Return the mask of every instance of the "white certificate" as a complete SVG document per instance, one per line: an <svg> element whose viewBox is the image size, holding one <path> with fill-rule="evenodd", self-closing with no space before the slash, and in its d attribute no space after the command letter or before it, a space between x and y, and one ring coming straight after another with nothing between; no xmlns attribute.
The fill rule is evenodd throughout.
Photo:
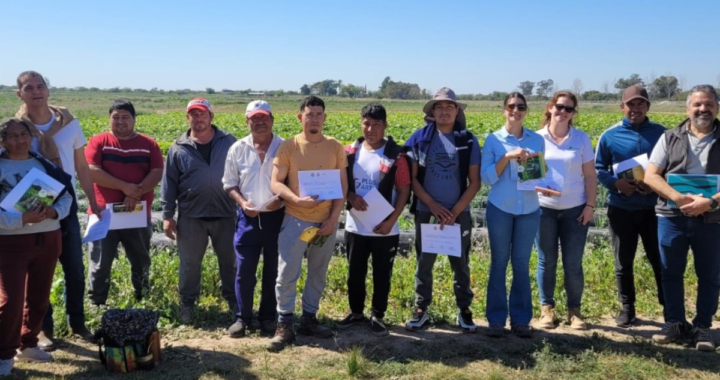
<svg viewBox="0 0 720 380"><path fill-rule="evenodd" d="M363 198L368 205L366 211L361 211L351 208L350 212L355 220L359 222L369 231L371 231L394 211L393 207L374 186Z"/></svg>
<svg viewBox="0 0 720 380"><path fill-rule="evenodd" d="M109 208L102 211L102 219L99 219L97 215L93 214L88 217L88 222L84 236L81 243L86 243L104 239L107 235L110 225L112 216L112 212Z"/></svg>
<svg viewBox="0 0 720 380"><path fill-rule="evenodd" d="M343 199L343 194L340 173L340 169L331 169L325 170L298 171L299 193L299 197L314 196L318 196L317 200L322 200Z"/></svg>
<svg viewBox="0 0 720 380"><path fill-rule="evenodd" d="M0 205L6 212L22 213L35 207L41 204L45 206L51 206L60 193L65 188L62 184L44 172L36 168L32 168L28 172L7 195Z"/></svg>
<svg viewBox="0 0 720 380"><path fill-rule="evenodd" d="M461 238L461 229L458 223L451 225L445 225L441 231L439 224L421 224L421 240L422 246L421 248L424 253L432 253L460 257L462 253Z"/></svg>
<svg viewBox="0 0 720 380"><path fill-rule="evenodd" d="M147 227L147 222L146 201L141 201L137 205L135 210L129 212L121 211L124 207L123 203L107 204L105 208L110 209L112 214L109 229L114 230L134 228L140 228Z"/></svg>

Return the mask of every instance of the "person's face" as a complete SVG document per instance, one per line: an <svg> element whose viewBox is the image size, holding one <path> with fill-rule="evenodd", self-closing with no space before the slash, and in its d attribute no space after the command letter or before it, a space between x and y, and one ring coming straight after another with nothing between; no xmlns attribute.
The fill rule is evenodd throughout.
<svg viewBox="0 0 720 380"><path fill-rule="evenodd" d="M211 123L213 119L213 114L206 110L202 109L194 108L187 113L187 119L189 123L191 130L196 133L203 132L211 128Z"/></svg>
<svg viewBox="0 0 720 380"><path fill-rule="evenodd" d="M647 113L649 110L649 103L642 99L634 99L630 101L622 104L621 103L621 108L625 117L633 124L641 124L645 122Z"/></svg>
<svg viewBox="0 0 720 380"><path fill-rule="evenodd" d="M312 134L318 134L322 132L323 127L326 117L323 107L319 106L306 106L300 114L298 114L298 118L302 125L304 132Z"/></svg>
<svg viewBox="0 0 720 380"><path fill-rule="evenodd" d="M132 136L134 132L135 119L129 111L125 110L114 110L110 115L110 126L112 134L118 138L123 139Z"/></svg>
<svg viewBox="0 0 720 380"><path fill-rule="evenodd" d="M273 120L272 116L262 113L258 113L246 119L250 132L254 135L262 135L271 134L273 126Z"/></svg>
<svg viewBox="0 0 720 380"><path fill-rule="evenodd" d="M368 144L373 145L382 141L384 137L385 127L386 129L386 123L381 120L377 120L369 117L363 117L362 120L362 134L365 140Z"/></svg>
<svg viewBox="0 0 720 380"><path fill-rule="evenodd" d="M5 137L3 143L3 147L7 150L8 154L26 154L29 152L31 140L31 136L28 130L24 125L17 123L13 123L7 127Z"/></svg>
<svg viewBox="0 0 720 380"><path fill-rule="evenodd" d="M49 95L49 91L42 77L36 76L26 76L20 79L21 86L16 93L19 98L28 106L47 106Z"/></svg>
<svg viewBox="0 0 720 380"><path fill-rule="evenodd" d="M457 115L458 111L457 105L453 102L449 101L439 101L434 105L433 110L433 115L437 124L441 124L445 125L454 123Z"/></svg>
<svg viewBox="0 0 720 380"><path fill-rule="evenodd" d="M691 95L689 104L687 106L687 114L690 119L693 126L704 129L711 127L718 113L718 101L710 94L703 92L696 92Z"/></svg>
<svg viewBox="0 0 720 380"><path fill-rule="evenodd" d="M509 99L506 105L503 113L505 117L508 122L522 122L527 113L527 106L525 102L520 98L515 97Z"/></svg>
<svg viewBox="0 0 720 380"><path fill-rule="evenodd" d="M555 103L549 110L551 115L551 119L557 123L565 123L569 122L572 118L575 112L575 105L573 101L568 97L559 97Z"/></svg>

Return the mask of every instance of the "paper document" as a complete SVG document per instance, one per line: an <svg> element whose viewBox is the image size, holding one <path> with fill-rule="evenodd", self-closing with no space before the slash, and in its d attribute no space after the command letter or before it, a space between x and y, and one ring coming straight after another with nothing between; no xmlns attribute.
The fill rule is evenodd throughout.
<svg viewBox="0 0 720 380"><path fill-rule="evenodd" d="M272 203L280 197L277 195L275 195L260 205L255 205L251 208L249 207L245 208L252 211L271 211L266 208Z"/></svg>
<svg viewBox="0 0 720 380"><path fill-rule="evenodd" d="M103 219L99 219L97 215L93 214L89 216L88 221L82 243L86 243L95 241L100 240L106 237L109 230L111 220L112 216L112 211L108 209L103 210L101 215Z"/></svg>
<svg viewBox="0 0 720 380"><path fill-rule="evenodd" d="M360 222L367 230L371 231L394 211L394 207L389 203L374 186L363 198L368 206L365 211L361 211L351 208L350 211L355 221Z"/></svg>
<svg viewBox="0 0 720 380"><path fill-rule="evenodd" d="M331 169L327 170L298 171L299 193L299 197L314 196L318 196L317 200L323 200L342 199L343 195L339 169Z"/></svg>
<svg viewBox="0 0 720 380"><path fill-rule="evenodd" d="M109 204L105 205L107 209L111 210L112 216L110 219L110 224L109 229L114 230L147 227L147 222L146 201L141 201L132 212L124 211L124 205L121 203Z"/></svg>
<svg viewBox="0 0 720 380"><path fill-rule="evenodd" d="M424 253L432 253L460 257L462 253L461 238L461 229L458 223L451 225L445 225L441 231L439 224L421 224L421 240L422 246L421 248Z"/></svg>
<svg viewBox="0 0 720 380"><path fill-rule="evenodd" d="M648 162L648 157L645 153L613 165L613 172L615 177L619 179L623 178L643 181L645 170L647 170Z"/></svg>
<svg viewBox="0 0 720 380"><path fill-rule="evenodd" d="M720 176L716 175L711 175L695 174L691 175L687 174L667 174L667 181L669 185L682 194L687 195L697 195L709 198L711 197L720 191ZM674 208L678 208L677 204L671 200L667 200L668 207Z"/></svg>
<svg viewBox="0 0 720 380"><path fill-rule="evenodd" d="M40 204L47 206L51 206L64 188L62 184L37 168L32 168L17 184L8 194L0 204L0 207L9 212L22 213L35 207Z"/></svg>

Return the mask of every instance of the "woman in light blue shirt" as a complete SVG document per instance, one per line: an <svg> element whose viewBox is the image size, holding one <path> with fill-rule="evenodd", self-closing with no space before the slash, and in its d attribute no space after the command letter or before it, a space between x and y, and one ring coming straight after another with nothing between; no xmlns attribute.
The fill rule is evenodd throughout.
<svg viewBox="0 0 720 380"><path fill-rule="evenodd" d="M521 164L534 154L544 151L544 139L536 133L524 127L523 122L528 110L525 98L521 93L514 92L507 95L504 101L504 115L507 123L499 130L489 135L486 140L482 151L481 172L482 182L491 187L488 199L486 217L491 253L491 264L486 301L486 314L489 324L488 335L494 337L503 336L508 315L512 332L521 337L528 338L532 336L532 329L530 323L532 316L532 304L529 274L529 261L535 235L539 227L540 215L538 195L534 190L518 190L518 170L522 168ZM508 301L506 285L506 272L508 264L512 259L513 278Z"/></svg>

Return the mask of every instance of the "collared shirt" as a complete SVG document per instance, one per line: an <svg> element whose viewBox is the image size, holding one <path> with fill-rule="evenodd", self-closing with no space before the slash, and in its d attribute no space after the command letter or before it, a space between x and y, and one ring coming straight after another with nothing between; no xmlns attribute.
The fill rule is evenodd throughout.
<svg viewBox="0 0 720 380"><path fill-rule="evenodd" d="M488 186L492 186L487 200L502 211L515 215L524 215L536 211L539 207L538 195L534 190L524 191L517 190L518 174L518 164L517 160L511 160L500 175L497 174L495 167L497 163L507 153L518 148L528 149L532 153L545 152L544 138L523 126L523 133L520 139L508 133L504 125L501 129L489 135L486 139L482 150L481 173L482 182Z"/></svg>
<svg viewBox="0 0 720 380"><path fill-rule="evenodd" d="M709 152L712 147L716 142L714 138L715 128L702 138L698 138L688 127L682 133L687 134L688 138L687 157L687 161L686 170L688 174L705 174ZM651 153L649 162L660 168L664 168L668 162L667 142L665 138L660 138Z"/></svg>
<svg viewBox="0 0 720 380"><path fill-rule="evenodd" d="M268 201L274 196L271 190L271 177L273 166L273 162L280 144L285 140L274 134L263 161L261 161L258 153L254 146L253 138L251 134L235 142L228 152L222 181L224 191L237 186L243 197L257 207ZM269 211L263 209L259 211Z"/></svg>
<svg viewBox="0 0 720 380"><path fill-rule="evenodd" d="M536 132L545 139L545 159L548 167L560 173L563 177L562 188L562 195L558 197L550 197L539 194L539 201L541 206L559 210L569 209L586 203L585 182L582 167L586 163L596 160L590 138L587 134L571 126L566 136L560 143L556 142L549 132L548 127L546 126Z"/></svg>

